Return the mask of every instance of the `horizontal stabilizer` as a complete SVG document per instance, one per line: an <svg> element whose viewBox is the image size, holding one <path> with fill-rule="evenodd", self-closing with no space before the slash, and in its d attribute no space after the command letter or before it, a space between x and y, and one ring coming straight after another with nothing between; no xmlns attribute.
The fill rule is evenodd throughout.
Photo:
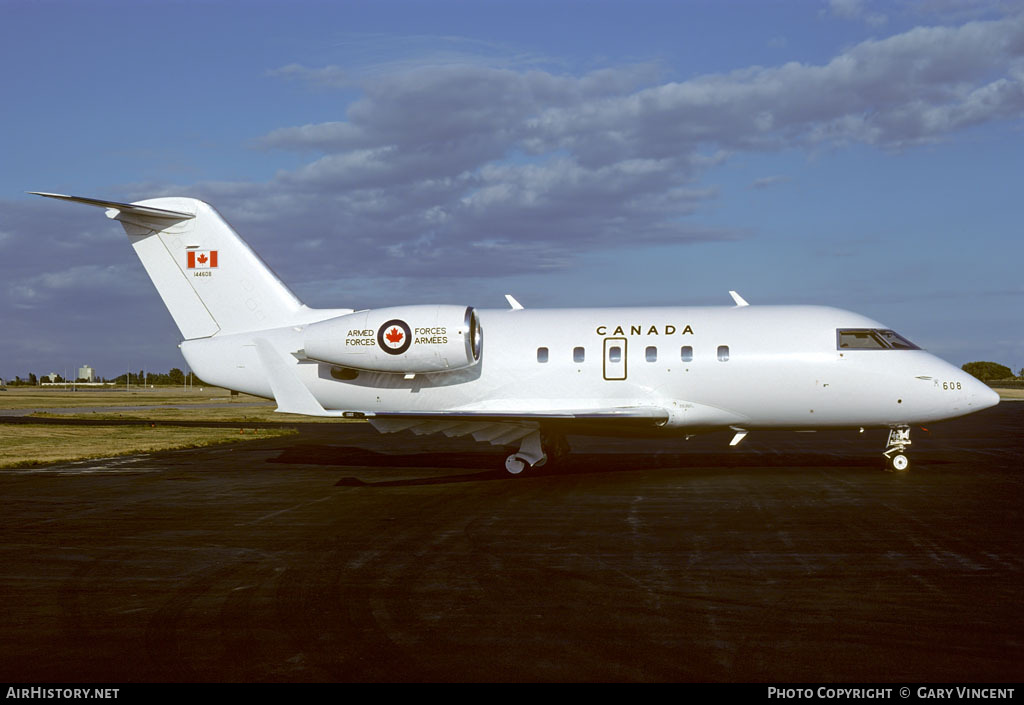
<svg viewBox="0 0 1024 705"><path fill-rule="evenodd" d="M174 220L182 220L195 218L194 214L187 213L132 204L81 197L41 192L27 192L33 195L80 203L93 206L118 210L124 213L131 213L152 218L158 218Z"/></svg>

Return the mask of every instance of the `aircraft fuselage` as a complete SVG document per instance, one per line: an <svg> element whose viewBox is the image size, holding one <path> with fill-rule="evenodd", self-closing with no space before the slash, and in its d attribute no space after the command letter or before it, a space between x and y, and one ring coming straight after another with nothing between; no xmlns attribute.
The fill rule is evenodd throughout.
<svg viewBox="0 0 1024 705"><path fill-rule="evenodd" d="M510 310L476 310L469 306L419 304L371 310L312 309L304 305L209 204L180 196L128 203L39 192L39 196L104 208L108 217L119 222L182 334L181 350L192 369L207 382L276 400L278 412L317 416L366 418L382 432L444 433L499 445L520 444L504 465L513 474L566 452L565 434L590 432L633 435L732 429L734 446L752 429L890 427L885 457L894 471L909 468L910 425L957 417L998 404L998 396L975 378L929 354L882 324L846 310L809 306L751 306L733 291L734 307L526 309L508 295Z"/></svg>
<svg viewBox="0 0 1024 705"><path fill-rule="evenodd" d="M996 393L967 373L920 349L839 349L836 331L846 329L886 329L882 324L855 313L827 307L805 306L741 306L728 307L478 310L483 336L479 363L463 369L406 376L365 370L340 371L339 366L307 359L296 366L301 380L326 409L403 410L543 411L655 405L669 410L663 429L877 427L932 422L971 413L996 403ZM199 376L212 383L270 398L274 396L252 342L253 334L244 333L183 342L181 351ZM259 332L279 350L300 353L303 343L301 326ZM448 331L434 329L412 345L431 345Z"/></svg>

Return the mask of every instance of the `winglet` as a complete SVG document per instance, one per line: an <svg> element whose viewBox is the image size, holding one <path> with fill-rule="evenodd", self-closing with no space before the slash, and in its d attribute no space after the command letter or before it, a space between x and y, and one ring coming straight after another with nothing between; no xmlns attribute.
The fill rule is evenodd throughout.
<svg viewBox="0 0 1024 705"><path fill-rule="evenodd" d="M522 310L525 308L510 294L506 294L505 297L510 306L512 310Z"/></svg>
<svg viewBox="0 0 1024 705"><path fill-rule="evenodd" d="M749 306L749 303L745 300L735 291L730 290L729 293L733 299L737 307L742 307Z"/></svg>
<svg viewBox="0 0 1024 705"><path fill-rule="evenodd" d="M93 206L117 210L124 213L131 213L152 218L157 218L177 220L183 220L195 218L194 214L125 203L43 192L26 192L32 195L38 195L44 197L80 203Z"/></svg>

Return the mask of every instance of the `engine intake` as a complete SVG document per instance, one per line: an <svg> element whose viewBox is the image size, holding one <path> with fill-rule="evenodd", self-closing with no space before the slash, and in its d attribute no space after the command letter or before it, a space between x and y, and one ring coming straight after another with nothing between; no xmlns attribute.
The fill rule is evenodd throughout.
<svg viewBox="0 0 1024 705"><path fill-rule="evenodd" d="M357 312L308 325L305 329L304 352L308 358L361 370L409 374L447 371L466 368L479 362L482 348L482 331L475 310L471 307L444 305L414 305Z"/></svg>

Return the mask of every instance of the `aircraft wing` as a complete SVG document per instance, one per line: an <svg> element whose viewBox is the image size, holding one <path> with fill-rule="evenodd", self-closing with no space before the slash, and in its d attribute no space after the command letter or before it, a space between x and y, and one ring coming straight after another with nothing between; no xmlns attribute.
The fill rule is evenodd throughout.
<svg viewBox="0 0 1024 705"><path fill-rule="evenodd" d="M441 433L450 436L472 435L476 441L504 444L521 439L538 430L541 423L573 425L584 423L591 425L615 424L619 429L623 426L650 427L664 424L670 418L667 409L651 406L622 406L618 407L535 411L513 410L459 410L415 411L327 410L295 375L291 367L266 339L254 339L257 353L267 373L279 412L324 417L337 417L368 420L378 431L386 433L408 430L419 435Z"/></svg>
<svg viewBox="0 0 1024 705"><path fill-rule="evenodd" d="M349 412L350 417L365 417L379 432L388 433L407 430L418 435L442 433L450 437L471 436L477 441L500 445L509 444L537 431L542 423L563 426L567 431L576 425L585 424L591 427L613 423L617 429L627 425L637 427L652 427L668 421L668 411L657 407L639 407L546 411L488 411L454 410L429 412L409 411L367 412L363 414Z"/></svg>
<svg viewBox="0 0 1024 705"><path fill-rule="evenodd" d="M660 407L638 406L636 407L617 407L597 409L544 411L480 411L476 410L408 411L346 412L348 417L363 417L373 420L393 420L426 421L456 419L470 421L486 422L584 420L590 422L625 420L648 422L655 424L663 423L668 420L668 412Z"/></svg>

